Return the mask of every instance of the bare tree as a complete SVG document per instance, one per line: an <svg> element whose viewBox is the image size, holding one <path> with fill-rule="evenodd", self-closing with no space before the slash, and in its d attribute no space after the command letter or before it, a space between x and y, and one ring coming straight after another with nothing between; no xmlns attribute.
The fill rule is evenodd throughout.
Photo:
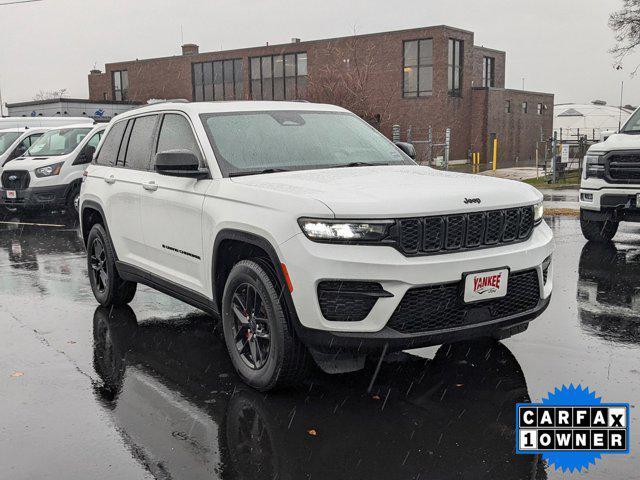
<svg viewBox="0 0 640 480"><path fill-rule="evenodd" d="M609 18L609 27L615 32L616 46L610 50L614 57L617 69L621 69L622 61L640 45L640 0L624 0L622 9L612 13ZM636 66L634 73L639 69Z"/></svg>
<svg viewBox="0 0 640 480"><path fill-rule="evenodd" d="M34 101L40 101L45 100L62 98L68 95L68 90L65 88L57 90L48 90L46 91L40 90L33 98Z"/></svg>
<svg viewBox="0 0 640 480"><path fill-rule="evenodd" d="M317 53L318 58L316 63L317 67L314 72L309 72L307 96L312 101L335 104L352 111L380 129L389 119L389 107L393 97L388 93L395 91L391 85L381 83L385 77L381 74L390 66L382 64L376 51L377 45L361 37L355 36L331 42Z"/></svg>

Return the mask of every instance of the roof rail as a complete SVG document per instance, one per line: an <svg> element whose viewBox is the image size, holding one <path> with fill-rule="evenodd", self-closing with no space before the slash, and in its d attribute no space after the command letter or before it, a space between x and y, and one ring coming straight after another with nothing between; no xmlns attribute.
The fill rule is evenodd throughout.
<svg viewBox="0 0 640 480"><path fill-rule="evenodd" d="M135 107L130 110L133 110L150 106L155 105L167 103L191 103L189 100L185 99L150 99L146 104L142 104Z"/></svg>

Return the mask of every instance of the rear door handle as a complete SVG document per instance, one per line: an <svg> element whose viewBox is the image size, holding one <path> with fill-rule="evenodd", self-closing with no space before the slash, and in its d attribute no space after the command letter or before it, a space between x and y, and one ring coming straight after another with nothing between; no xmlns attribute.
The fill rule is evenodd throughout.
<svg viewBox="0 0 640 480"><path fill-rule="evenodd" d="M112 175L108 176L110 177L106 177L105 176L104 181L109 184L114 184L116 181L115 177Z"/></svg>
<svg viewBox="0 0 640 480"><path fill-rule="evenodd" d="M148 181L150 182L143 183L142 185L145 190L151 191L155 191L158 189L158 185L153 181Z"/></svg>

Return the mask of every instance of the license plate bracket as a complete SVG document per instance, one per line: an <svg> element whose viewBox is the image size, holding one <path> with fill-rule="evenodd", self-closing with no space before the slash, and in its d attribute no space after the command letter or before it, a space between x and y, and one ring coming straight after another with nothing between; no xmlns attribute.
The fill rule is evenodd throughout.
<svg viewBox="0 0 640 480"><path fill-rule="evenodd" d="M463 294L463 301L466 303L473 303L493 299L506 297L510 270L507 266L502 268L465 273L463 276L464 289Z"/></svg>

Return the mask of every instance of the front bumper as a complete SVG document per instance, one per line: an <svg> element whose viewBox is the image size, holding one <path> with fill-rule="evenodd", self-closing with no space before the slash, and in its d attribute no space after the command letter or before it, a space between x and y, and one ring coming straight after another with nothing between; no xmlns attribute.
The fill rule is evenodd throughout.
<svg viewBox="0 0 640 480"><path fill-rule="evenodd" d="M280 257L286 265L293 285L292 299L301 328L301 336L312 338L305 330L331 332L344 338L354 333L356 339L390 336L394 337L397 332L384 332L387 323L409 289L414 287L459 282L465 273L509 267L512 272L536 269L540 283L540 301L534 315L538 315L545 308L552 291L552 275L550 266L547 282L543 285L542 264L553 252L553 235L546 223L542 222L527 241L498 247L431 256L407 257L391 247L379 246L356 246L325 244L311 242L301 233L280 245ZM377 282L393 296L379 298L367 316L362 321L330 321L323 316L318 299L317 290L318 284L325 280L362 281ZM503 318L497 323L492 325L479 324L455 329L501 328L501 324L516 323L523 318ZM404 335L397 339L400 343L410 341L415 335ZM443 332L442 338L451 338L451 332Z"/></svg>
<svg viewBox="0 0 640 480"><path fill-rule="evenodd" d="M609 187L606 186L598 188L581 188L579 205L584 217L589 220L603 220L612 219L618 221L640 221L640 202L638 202L638 194L640 194L640 186L636 187Z"/></svg>
<svg viewBox="0 0 640 480"><path fill-rule="evenodd" d="M12 208L30 208L63 206L66 202L67 191L68 185L55 185L57 186L31 187L24 189L16 190L16 199L7 198L7 189L0 188L0 205Z"/></svg>

